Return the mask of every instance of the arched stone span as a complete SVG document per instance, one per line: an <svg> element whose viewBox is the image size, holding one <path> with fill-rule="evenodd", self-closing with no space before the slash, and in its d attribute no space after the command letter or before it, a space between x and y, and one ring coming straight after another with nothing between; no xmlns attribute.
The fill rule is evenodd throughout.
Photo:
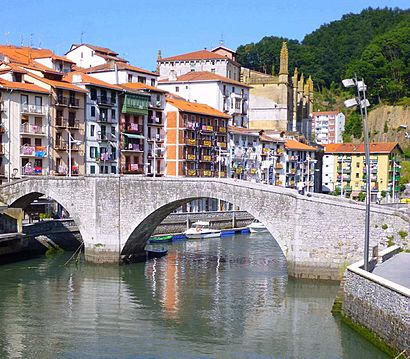
<svg viewBox="0 0 410 359"><path fill-rule="evenodd" d="M217 198L237 205L262 221L280 245L288 261L289 272L292 276L331 278L339 278L339 268L348 263L358 260L363 255L364 221L365 206L360 203L324 195L300 196L296 191L285 188L229 179L203 178L150 178L139 176L104 176L69 178L54 177L32 178L0 186L0 201L7 205L17 205L19 199L25 196L44 194L53 198L67 209L76 221L84 242L86 259L97 262L120 262L120 253L131 253L142 248L143 241L135 241L138 233L133 233L141 224L142 236L148 235L147 219L157 222L174 207L195 198ZM410 232L409 218L391 209L380 206L373 206L371 216L371 246L378 244L386 245L387 236L402 231ZM387 224L389 231L382 230L382 224ZM395 241L401 241L397 235Z"/></svg>
<svg viewBox="0 0 410 359"><path fill-rule="evenodd" d="M197 199L204 199L207 197L188 197L167 204L157 209L146 217L131 233L124 246L121 254L125 256L128 254L140 252L145 246L149 238L155 230L167 216L181 206ZM280 236L280 228L276 228L274 224L272 225L269 220L262 218L264 219L257 218L268 227L268 229L279 245L283 253L287 253L287 243ZM243 202L239 204L229 202L236 206L240 206L240 209L246 211L255 217L255 215L250 211L254 211L251 207L247 208L246 203ZM207 199L222 199L214 197ZM281 238L278 240L275 238Z"/></svg>

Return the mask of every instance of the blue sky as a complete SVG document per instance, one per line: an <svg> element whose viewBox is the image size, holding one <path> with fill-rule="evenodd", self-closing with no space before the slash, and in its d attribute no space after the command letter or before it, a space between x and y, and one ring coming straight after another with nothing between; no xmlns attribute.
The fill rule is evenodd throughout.
<svg viewBox="0 0 410 359"><path fill-rule="evenodd" d="M0 42L20 45L22 41L26 45L31 44L51 49L56 53L61 55L68 50L71 44L80 42L82 31L84 42L111 48L135 65L151 70L155 68L157 52L160 48L164 57L216 46L223 35L226 46L236 49L239 45L260 40L263 36L274 35L301 40L304 36L325 23L340 19L342 15L350 12L357 13L368 7L397 7L405 9L410 7L408 0L376 0L372 1L360 0L292 0L223 0L217 1L195 0L102 0L98 1L78 0L62 1L36 0L4 1L1 7Z"/></svg>

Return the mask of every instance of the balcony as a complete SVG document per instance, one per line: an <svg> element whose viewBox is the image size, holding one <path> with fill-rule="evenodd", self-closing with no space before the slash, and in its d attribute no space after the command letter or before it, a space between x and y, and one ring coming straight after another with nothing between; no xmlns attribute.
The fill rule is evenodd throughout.
<svg viewBox="0 0 410 359"><path fill-rule="evenodd" d="M214 130L213 126L207 125L201 125L201 130L204 132L213 132Z"/></svg>
<svg viewBox="0 0 410 359"><path fill-rule="evenodd" d="M67 126L68 119L67 119L63 117L56 117L55 123L55 127L64 128L68 127Z"/></svg>
<svg viewBox="0 0 410 359"><path fill-rule="evenodd" d="M21 104L21 113L27 114L44 115L42 116L46 115L46 106L31 104Z"/></svg>
<svg viewBox="0 0 410 359"><path fill-rule="evenodd" d="M165 139L163 137L162 138L160 134L156 134L155 136L150 136L152 137L147 138L147 141L151 142L155 141L156 142L163 142Z"/></svg>
<svg viewBox="0 0 410 359"><path fill-rule="evenodd" d="M214 173L213 171L209 170L201 170L199 171L200 173L200 177L213 177Z"/></svg>
<svg viewBox="0 0 410 359"><path fill-rule="evenodd" d="M298 156L289 156L289 159L288 160L293 162L298 161Z"/></svg>
<svg viewBox="0 0 410 359"><path fill-rule="evenodd" d="M79 121L71 119L68 119L67 124L67 126L69 129L76 130L80 128L80 124Z"/></svg>
<svg viewBox="0 0 410 359"><path fill-rule="evenodd" d="M99 142L110 141L115 141L117 140L115 136L116 135L114 135L110 133L106 133L104 134L98 134L98 140Z"/></svg>
<svg viewBox="0 0 410 359"><path fill-rule="evenodd" d="M371 174L377 174L378 170L377 168L371 168L370 171ZM367 171L366 167L363 168L363 173L366 173Z"/></svg>
<svg viewBox="0 0 410 359"><path fill-rule="evenodd" d="M143 127L136 123L127 123L125 127L125 131L128 132L141 132L143 131Z"/></svg>
<svg viewBox="0 0 410 359"><path fill-rule="evenodd" d="M68 106L69 102L69 98L67 97L61 96L57 96L56 102L55 105L58 106Z"/></svg>
<svg viewBox="0 0 410 359"><path fill-rule="evenodd" d="M283 182L279 180L276 180L275 183L276 186L282 186L283 184Z"/></svg>
<svg viewBox="0 0 410 359"><path fill-rule="evenodd" d="M3 144L0 144L0 155L4 155L5 153L5 149Z"/></svg>
<svg viewBox="0 0 410 359"><path fill-rule="evenodd" d="M68 104L70 107L74 107L78 108L79 106L79 99L78 99L74 97L70 97L68 100Z"/></svg>
<svg viewBox="0 0 410 359"><path fill-rule="evenodd" d="M283 164L278 162L277 162L274 167L275 169L279 170L283 169Z"/></svg>
<svg viewBox="0 0 410 359"><path fill-rule="evenodd" d="M164 125L161 118L159 117L149 117L148 120L148 124L152 126L162 126Z"/></svg>
<svg viewBox="0 0 410 359"><path fill-rule="evenodd" d="M206 147L212 147L212 141L210 140L201 140L200 143L201 146Z"/></svg>
<svg viewBox="0 0 410 359"><path fill-rule="evenodd" d="M226 127L218 127L218 132L222 133L226 133L227 131Z"/></svg>
<svg viewBox="0 0 410 359"><path fill-rule="evenodd" d="M227 146L228 145L224 142L217 142L217 147L224 148L224 150Z"/></svg>
<svg viewBox="0 0 410 359"><path fill-rule="evenodd" d="M164 158L163 150L165 150L162 148L158 148L154 150L148 151L147 156L148 158L153 159L155 154L155 156L156 159L160 159Z"/></svg>
<svg viewBox="0 0 410 359"><path fill-rule="evenodd" d="M37 166L33 166L29 163L26 164L26 165L21 168L21 175L26 176L26 175L31 176L41 176L46 174L46 170L41 167Z"/></svg>
<svg viewBox="0 0 410 359"><path fill-rule="evenodd" d="M121 172L125 174L144 174L144 166L141 164L134 163L132 164L126 164L126 165L121 167Z"/></svg>
<svg viewBox="0 0 410 359"><path fill-rule="evenodd" d="M115 118L109 118L107 114L105 113L101 113L97 118L96 122L107 123L115 123L117 122Z"/></svg>
<svg viewBox="0 0 410 359"><path fill-rule="evenodd" d="M196 139L186 138L185 140L185 144L191 146L195 146L197 145L197 141Z"/></svg>
<svg viewBox="0 0 410 359"><path fill-rule="evenodd" d="M163 108L164 106L162 101L151 100L149 103L149 107L154 108Z"/></svg>
<svg viewBox="0 0 410 359"><path fill-rule="evenodd" d="M43 158L47 156L47 151L45 146L36 146L24 145L20 147L20 155L23 157L30 157Z"/></svg>
<svg viewBox="0 0 410 359"><path fill-rule="evenodd" d="M226 172L224 171L215 171L215 177L221 178L226 177Z"/></svg>
<svg viewBox="0 0 410 359"><path fill-rule="evenodd" d="M98 105L103 106L107 106L111 107L116 105L116 99L115 97L103 96L97 96L97 97L96 101Z"/></svg>
<svg viewBox="0 0 410 359"><path fill-rule="evenodd" d="M351 181L351 177L349 176L343 176L343 181L345 182L349 182ZM337 180L340 181L342 180L342 176L337 176Z"/></svg>
<svg viewBox="0 0 410 359"><path fill-rule="evenodd" d="M202 155L200 159L201 161L206 162L211 162L212 160L212 156L210 155Z"/></svg>
<svg viewBox="0 0 410 359"><path fill-rule="evenodd" d="M338 173L342 173L343 172L344 174L351 173L351 168L349 167L345 168L347 167L341 168L342 167L337 167L337 171Z"/></svg>
<svg viewBox="0 0 410 359"><path fill-rule="evenodd" d="M54 149L58 151L66 151L68 149L68 145L64 140L60 139L59 139L55 141L54 145Z"/></svg>
<svg viewBox="0 0 410 359"><path fill-rule="evenodd" d="M25 124L21 124L21 126L20 130L21 134L30 135L44 135L46 134L46 130L45 126L38 125L34 125L27 123L23 123Z"/></svg>
<svg viewBox="0 0 410 359"><path fill-rule="evenodd" d="M198 171L193 169L188 169L186 172L186 176L189 177L197 177L197 175Z"/></svg>
<svg viewBox="0 0 410 359"><path fill-rule="evenodd" d="M343 157L338 157L338 162L340 162L347 163L352 161L351 158Z"/></svg>
<svg viewBox="0 0 410 359"><path fill-rule="evenodd" d="M105 153L103 153L98 157L100 161L105 162L115 162L117 160L115 154Z"/></svg>
<svg viewBox="0 0 410 359"><path fill-rule="evenodd" d="M186 154L185 159L187 161L196 161L197 157L195 154Z"/></svg>
<svg viewBox="0 0 410 359"><path fill-rule="evenodd" d="M133 143L124 143L121 148L123 151L136 152L143 152L144 148L145 147L141 144Z"/></svg>
<svg viewBox="0 0 410 359"><path fill-rule="evenodd" d="M399 182L401 177L400 178L400 174L397 174L397 175L393 177L394 176L390 175L389 177L389 181L392 182L394 177L394 181L396 182Z"/></svg>

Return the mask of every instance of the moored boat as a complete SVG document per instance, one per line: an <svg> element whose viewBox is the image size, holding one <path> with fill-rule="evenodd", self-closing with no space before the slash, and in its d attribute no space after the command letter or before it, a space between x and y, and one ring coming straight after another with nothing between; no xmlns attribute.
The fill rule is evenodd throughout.
<svg viewBox="0 0 410 359"><path fill-rule="evenodd" d="M268 232L268 231L265 225L261 223L258 219L254 219L252 223L247 226L249 229L250 233L261 233Z"/></svg>
<svg viewBox="0 0 410 359"><path fill-rule="evenodd" d="M185 236L189 239L215 238L220 237L221 235L221 230L213 229L210 228L210 226L209 222L199 221L194 223L193 223L192 227L187 230L184 232Z"/></svg>
<svg viewBox="0 0 410 359"><path fill-rule="evenodd" d="M171 235L165 235L163 236L158 236L150 237L149 239L149 243L160 243L171 242L173 236Z"/></svg>

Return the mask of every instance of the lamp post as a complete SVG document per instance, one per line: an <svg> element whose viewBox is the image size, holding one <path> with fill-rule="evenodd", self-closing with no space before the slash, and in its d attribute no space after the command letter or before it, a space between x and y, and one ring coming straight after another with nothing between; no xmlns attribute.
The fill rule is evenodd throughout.
<svg viewBox="0 0 410 359"><path fill-rule="evenodd" d="M72 175L72 144L76 145L80 145L82 142L73 138L70 131L68 131L68 161L69 171L68 173L70 178Z"/></svg>
<svg viewBox="0 0 410 359"><path fill-rule="evenodd" d="M370 225L370 204L371 200L370 166L370 160L369 137L368 131L367 108L370 104L366 97L366 86L363 79L359 81L356 76L351 79L346 79L342 81L344 87L355 87L357 92L357 97L345 101L344 103L346 107L350 107L359 106L363 127L364 137L365 157L366 179L366 193L365 228L364 257L364 270L367 271L369 270L368 264L369 260L369 247Z"/></svg>

